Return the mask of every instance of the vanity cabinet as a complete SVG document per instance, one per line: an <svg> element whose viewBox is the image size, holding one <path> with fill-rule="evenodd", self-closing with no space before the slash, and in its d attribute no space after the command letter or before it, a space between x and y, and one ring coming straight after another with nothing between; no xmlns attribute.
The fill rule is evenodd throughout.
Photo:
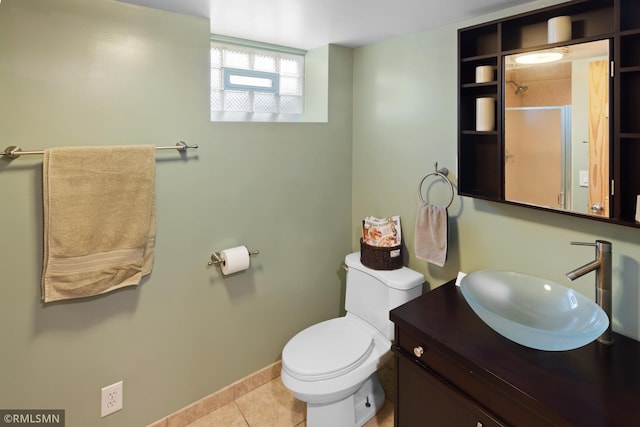
<svg viewBox="0 0 640 427"><path fill-rule="evenodd" d="M596 342L575 350L559 352L547 352L524 347L510 341L495 332L480 320L467 304L454 280L390 312L390 319L396 324L394 345L396 381L395 400L395 427L414 427L561 426L640 426L640 343L615 333L613 346L604 346Z"/></svg>
<svg viewBox="0 0 640 427"><path fill-rule="evenodd" d="M605 220L638 227L635 222L636 196L640 194L640 129L640 5L637 0L574 0L545 8L458 30L458 147L459 195L501 202L513 203L505 200L504 131L504 94L503 75L505 55L557 47L604 39L611 39L613 60L610 115L609 156L611 174L610 217ZM565 42L548 44L547 39L547 21L551 18L568 14L572 20L572 40ZM476 99L481 97L495 97L495 126L494 130L476 130ZM493 81L480 83L475 82L475 68L484 65L494 66L496 70ZM602 218L562 211L591 218Z"/></svg>

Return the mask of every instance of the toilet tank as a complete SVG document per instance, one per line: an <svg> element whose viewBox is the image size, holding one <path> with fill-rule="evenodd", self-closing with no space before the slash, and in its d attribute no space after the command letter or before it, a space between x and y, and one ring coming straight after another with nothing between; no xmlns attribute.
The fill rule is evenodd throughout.
<svg viewBox="0 0 640 427"><path fill-rule="evenodd" d="M375 327L391 341L394 337L393 323L389 320L389 311L421 295L424 281L423 275L406 267L394 270L373 270L363 265L360 261L360 251L345 256L345 263L348 268L346 284L345 309L348 313L354 314Z"/></svg>

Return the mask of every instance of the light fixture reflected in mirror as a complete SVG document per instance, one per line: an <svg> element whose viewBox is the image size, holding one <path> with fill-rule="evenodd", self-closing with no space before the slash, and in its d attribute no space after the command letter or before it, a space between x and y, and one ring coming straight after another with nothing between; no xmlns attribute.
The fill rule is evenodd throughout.
<svg viewBox="0 0 640 427"><path fill-rule="evenodd" d="M539 64L552 62L557 61L563 58L566 53L566 48L560 48L556 49L550 50L531 52L520 55L515 57L515 62L519 64Z"/></svg>

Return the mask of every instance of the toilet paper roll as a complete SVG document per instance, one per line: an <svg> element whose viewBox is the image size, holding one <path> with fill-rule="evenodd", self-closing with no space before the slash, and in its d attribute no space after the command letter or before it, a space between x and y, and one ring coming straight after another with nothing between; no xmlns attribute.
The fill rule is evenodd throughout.
<svg viewBox="0 0 640 427"><path fill-rule="evenodd" d="M571 40L572 36L571 17L569 16L558 16L548 20L548 43L553 43L567 41Z"/></svg>
<svg viewBox="0 0 640 427"><path fill-rule="evenodd" d="M476 131L493 131L495 126L495 99L491 97L476 98Z"/></svg>
<svg viewBox="0 0 640 427"><path fill-rule="evenodd" d="M493 66L487 65L482 66L477 66L475 70L476 75L475 80L476 83L484 83L493 81L493 77L494 71Z"/></svg>
<svg viewBox="0 0 640 427"><path fill-rule="evenodd" d="M221 268L223 274L227 275L248 269L250 265L250 257L248 249L244 246L240 246L223 250L222 249L220 256L223 261Z"/></svg>

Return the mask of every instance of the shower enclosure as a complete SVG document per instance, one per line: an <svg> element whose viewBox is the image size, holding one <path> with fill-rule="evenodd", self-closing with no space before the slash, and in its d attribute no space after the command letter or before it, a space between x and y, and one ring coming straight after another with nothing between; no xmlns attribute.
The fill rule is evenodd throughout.
<svg viewBox="0 0 640 427"><path fill-rule="evenodd" d="M572 188L572 163L571 106L559 106L505 108L505 199L512 201L557 209L570 209L573 205L573 196L580 197L579 186Z"/></svg>

